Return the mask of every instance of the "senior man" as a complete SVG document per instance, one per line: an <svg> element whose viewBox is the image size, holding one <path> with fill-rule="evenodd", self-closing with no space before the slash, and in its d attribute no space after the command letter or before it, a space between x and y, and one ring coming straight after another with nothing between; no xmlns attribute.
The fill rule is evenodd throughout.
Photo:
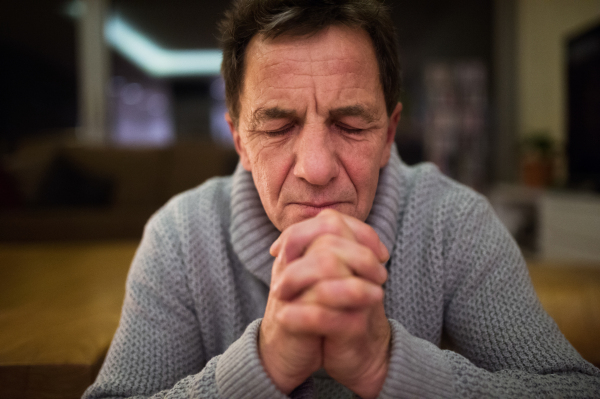
<svg viewBox="0 0 600 399"><path fill-rule="evenodd" d="M241 162L232 177L214 179L173 199L150 220L131 268L121 322L96 383L86 391L87 398L136 396L240 398L317 397L466 397L563 396L600 397L600 373L576 353L538 303L519 250L481 196L442 176L431 164L409 168L402 163L392 142L401 113L399 67L393 26L378 0L242 0L235 2L222 25L224 53L223 70L229 112L227 118ZM455 351L439 349L444 332Z"/></svg>

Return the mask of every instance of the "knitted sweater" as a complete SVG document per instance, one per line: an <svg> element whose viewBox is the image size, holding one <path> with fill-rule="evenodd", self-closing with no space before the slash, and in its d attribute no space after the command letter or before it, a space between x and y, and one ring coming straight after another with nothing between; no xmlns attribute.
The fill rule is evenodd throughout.
<svg viewBox="0 0 600 399"><path fill-rule="evenodd" d="M394 151L388 165L382 169L374 204L367 221L377 232L390 253L384 303L392 331L390 368L380 398L446 397L600 397L600 371L581 358L539 304L517 246L481 196L441 175L432 165L405 166ZM266 375L257 352L257 336L268 295L272 261L267 249L279 234L264 212L250 173L239 167L232 177L212 179L201 186L176 197L150 219L129 273L125 301L119 326L97 380L84 394L85 398L145 396L176 398L285 398ZM320 371L291 393L291 397L348 398L354 394ZM443 333L454 351L439 349Z"/></svg>

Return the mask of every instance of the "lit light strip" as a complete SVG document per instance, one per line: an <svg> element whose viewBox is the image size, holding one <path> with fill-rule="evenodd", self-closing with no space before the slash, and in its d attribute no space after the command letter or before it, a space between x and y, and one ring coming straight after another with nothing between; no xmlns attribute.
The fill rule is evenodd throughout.
<svg viewBox="0 0 600 399"><path fill-rule="evenodd" d="M105 38L110 45L117 51L136 65L152 76L161 77L190 76L206 76L219 74L222 58L222 52L218 50L169 50L160 47L142 33L136 30L116 15L106 20L104 31Z"/></svg>

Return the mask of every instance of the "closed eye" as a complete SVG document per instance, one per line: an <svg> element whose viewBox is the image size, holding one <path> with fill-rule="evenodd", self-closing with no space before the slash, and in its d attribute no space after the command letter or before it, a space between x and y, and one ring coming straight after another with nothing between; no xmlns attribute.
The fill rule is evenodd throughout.
<svg viewBox="0 0 600 399"><path fill-rule="evenodd" d="M342 131L349 134L358 134L362 133L365 129L355 128L350 127L346 125L337 123L335 126Z"/></svg>
<svg viewBox="0 0 600 399"><path fill-rule="evenodd" d="M284 135L288 133L294 128L294 124L289 124L280 129L276 130L270 130L264 131L264 133L271 137L275 137Z"/></svg>

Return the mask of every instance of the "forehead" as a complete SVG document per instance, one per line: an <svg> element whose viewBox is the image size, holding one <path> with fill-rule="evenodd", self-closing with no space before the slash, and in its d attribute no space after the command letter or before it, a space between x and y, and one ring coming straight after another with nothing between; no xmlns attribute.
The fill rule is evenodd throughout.
<svg viewBox="0 0 600 399"><path fill-rule="evenodd" d="M307 93L313 95L322 102L336 102L338 106L354 102L359 98L363 101L383 101L383 91L380 84L378 67L372 43L368 35L364 30L340 26L331 26L313 35L299 37L283 35L274 39L267 39L258 35L251 40L246 52L246 69L244 85L241 95L242 113L244 107L266 105L262 102L287 100L291 101Z"/></svg>

